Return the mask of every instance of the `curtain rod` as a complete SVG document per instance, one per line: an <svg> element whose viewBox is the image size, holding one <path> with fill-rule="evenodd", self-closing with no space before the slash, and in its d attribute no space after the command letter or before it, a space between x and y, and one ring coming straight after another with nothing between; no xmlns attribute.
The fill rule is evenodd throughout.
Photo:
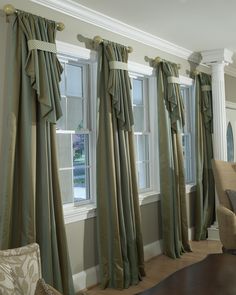
<svg viewBox="0 0 236 295"><path fill-rule="evenodd" d="M165 60L160 57L159 56L155 58L150 58L147 56L144 57L144 58L146 62L152 62L154 64L158 64L162 62L163 61ZM181 64L177 64L178 69L181 69Z"/></svg>
<svg viewBox="0 0 236 295"><path fill-rule="evenodd" d="M8 4L4 6L3 9L3 10L7 16L10 15L11 15L18 12L18 11L13 5L9 4ZM57 30L59 31L63 31L65 27L64 23L60 22L57 22L56 25Z"/></svg>
<svg viewBox="0 0 236 295"><path fill-rule="evenodd" d="M95 36L93 39L93 41L97 44L99 44L103 42L103 38L99 36ZM128 53L132 53L133 52L133 48L131 46L127 46Z"/></svg>

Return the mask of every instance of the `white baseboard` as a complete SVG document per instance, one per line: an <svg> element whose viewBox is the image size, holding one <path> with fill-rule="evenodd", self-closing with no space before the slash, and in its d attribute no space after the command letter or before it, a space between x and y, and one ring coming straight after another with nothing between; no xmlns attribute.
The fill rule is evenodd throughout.
<svg viewBox="0 0 236 295"><path fill-rule="evenodd" d="M147 261L154 257L159 255L163 253L162 240L157 240L159 241L156 241L150 244L144 246L144 260Z"/></svg>
<svg viewBox="0 0 236 295"><path fill-rule="evenodd" d="M188 237L190 241L194 240L194 238L195 228L193 227L189 228L188 229Z"/></svg>
<svg viewBox="0 0 236 295"><path fill-rule="evenodd" d="M91 268L85 270L79 273L73 275L73 280L75 291L76 292L87 289L87 288L97 284L99 281L99 267L98 265Z"/></svg>
<svg viewBox="0 0 236 295"><path fill-rule="evenodd" d="M219 230L217 222L216 224L214 224L209 228L208 229L208 240L220 241L219 234Z"/></svg>
<svg viewBox="0 0 236 295"><path fill-rule="evenodd" d="M79 273L73 275L73 280L75 291L76 292L80 292L78 291L84 290L99 283L99 267L98 265L91 268L85 270ZM156 256L161 254L162 252L162 240L159 240L144 246L144 257L145 261L147 261Z"/></svg>

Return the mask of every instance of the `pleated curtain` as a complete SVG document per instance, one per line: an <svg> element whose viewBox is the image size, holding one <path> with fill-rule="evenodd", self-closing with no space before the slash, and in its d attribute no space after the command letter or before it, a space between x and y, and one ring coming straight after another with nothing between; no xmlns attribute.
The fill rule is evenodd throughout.
<svg viewBox="0 0 236 295"><path fill-rule="evenodd" d="M168 256L174 258L180 257L183 252L191 250L188 239L188 227L186 203L185 178L181 132L181 129L184 124L184 107L178 79L179 75L177 65L166 61L164 61L157 64L157 80L158 102L158 126L159 148L160 174L161 207L162 219L163 239L164 253Z"/></svg>
<svg viewBox="0 0 236 295"><path fill-rule="evenodd" d="M211 76L204 73L201 73L195 76L195 90L196 110L195 114L196 130L196 135L195 139L196 145L196 186L195 209L195 240L207 239L207 229L214 221L215 213L215 187L212 169L211 161L213 158L213 146L212 142L213 124L212 98L211 83Z"/></svg>
<svg viewBox="0 0 236 295"><path fill-rule="evenodd" d="M144 275L144 260L140 218L140 212L137 185L132 124L133 126L133 119L131 97L131 86L127 69L121 69L120 66L127 66L128 56L127 47L106 41L99 45L98 52L98 75L99 117L97 148L97 205L98 235L100 266L100 271L101 287L104 288L108 287L122 289L138 283ZM117 69L110 68L111 62L120 61Z"/></svg>
<svg viewBox="0 0 236 295"><path fill-rule="evenodd" d="M0 248L3 249L19 247L36 241L40 246L42 269L42 275L46 282L65 294L70 295L74 294L73 285L67 246L58 173L55 126L56 122L61 115L59 83L62 70L55 53L35 49L29 50L28 41L33 39L55 44L56 23L43 18L19 11L17 14L8 17L7 63L6 78L6 92L4 96L5 103L4 116L4 132L3 137L4 143L1 156L0 201Z"/></svg>

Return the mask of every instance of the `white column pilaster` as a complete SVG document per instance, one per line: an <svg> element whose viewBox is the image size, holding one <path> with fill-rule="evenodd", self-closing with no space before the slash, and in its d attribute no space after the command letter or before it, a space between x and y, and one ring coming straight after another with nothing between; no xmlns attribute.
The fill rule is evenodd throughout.
<svg viewBox="0 0 236 295"><path fill-rule="evenodd" d="M212 74L212 86L213 108L213 140L214 158L218 160L222 160L227 161L227 150L226 127L226 112L225 87L224 72L225 62L220 62L222 63L217 63L211 64Z"/></svg>
<svg viewBox="0 0 236 295"><path fill-rule="evenodd" d="M202 52L202 62L210 66L212 74L212 93L213 115L213 150L215 159L220 160L227 161L227 155L226 120L226 106L225 89L225 85L224 70L225 66L232 62L232 57L233 53L227 49L220 49L207 51ZM218 226L217 220L212 227L208 229L208 239L214 240L219 239ZM218 202L218 198L216 194L216 198L215 202L217 208Z"/></svg>
<svg viewBox="0 0 236 295"><path fill-rule="evenodd" d="M216 50L202 51L202 62L210 66L212 74L212 79L213 117L213 142L214 158L220 160L227 161L227 150L226 127L226 110L225 88L224 69L225 65L232 63L232 57L233 53L227 49L218 49Z"/></svg>

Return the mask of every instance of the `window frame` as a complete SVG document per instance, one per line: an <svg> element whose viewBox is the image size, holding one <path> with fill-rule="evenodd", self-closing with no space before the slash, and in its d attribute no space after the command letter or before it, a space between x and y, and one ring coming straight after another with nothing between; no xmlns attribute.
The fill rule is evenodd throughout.
<svg viewBox="0 0 236 295"><path fill-rule="evenodd" d="M88 166L89 170L89 194L90 198L86 200L78 202L79 203L74 202L63 204L64 215L66 223L74 222L75 220L79 220L84 219L91 215L92 218L91 212L95 210L96 204L96 197L95 199L96 191L96 78L97 66L95 63L95 58L89 50L68 44L68 49L67 47L67 43L57 41L58 51L58 59L67 62L69 59L71 64L82 66L83 76L83 94L81 98L84 104L83 104L85 112L83 118L84 116L85 124L84 129L74 132L77 134L88 134L89 146L88 150L89 160ZM80 56L80 50L77 49L81 49L82 54ZM64 133L60 132L58 129L57 133ZM88 208L90 213L87 212Z"/></svg>
<svg viewBox="0 0 236 295"><path fill-rule="evenodd" d="M140 161L138 160L138 156L136 153L136 160L135 162L136 166L138 189L139 194L141 194L151 190L151 171L150 167L151 157L151 138L150 121L149 102L150 100L149 95L148 82L149 82L147 77L139 75L137 77L133 72L130 76L132 88L132 90L134 86L133 81L136 80L142 81L142 91L143 105L142 103L143 112L144 126L143 131L135 131L135 125L133 129L134 131L134 141L135 149L138 153L138 136L148 136L148 160L144 160ZM148 179L149 187L140 189L139 186L138 168L139 164L148 164L148 175L145 176L149 178ZM133 108L138 106L140 105L135 105L133 102L133 90L132 92L132 106Z"/></svg>
<svg viewBox="0 0 236 295"><path fill-rule="evenodd" d="M185 184L187 189L187 193L193 190L196 184L196 174L195 167L196 169L195 139L195 110L194 89L194 83L193 79L186 77L180 76L180 87L186 89L188 89L188 94L189 94L187 98L189 100L188 103L189 108L190 106L190 111L189 116L191 119L191 123L190 121L191 126L190 130L191 138L191 145L190 143L191 149L191 170L192 178L188 181L186 177L186 182ZM184 134L184 132L182 132L182 137ZM185 157L184 156L184 161L186 161ZM186 176L186 172L185 170L185 174Z"/></svg>

